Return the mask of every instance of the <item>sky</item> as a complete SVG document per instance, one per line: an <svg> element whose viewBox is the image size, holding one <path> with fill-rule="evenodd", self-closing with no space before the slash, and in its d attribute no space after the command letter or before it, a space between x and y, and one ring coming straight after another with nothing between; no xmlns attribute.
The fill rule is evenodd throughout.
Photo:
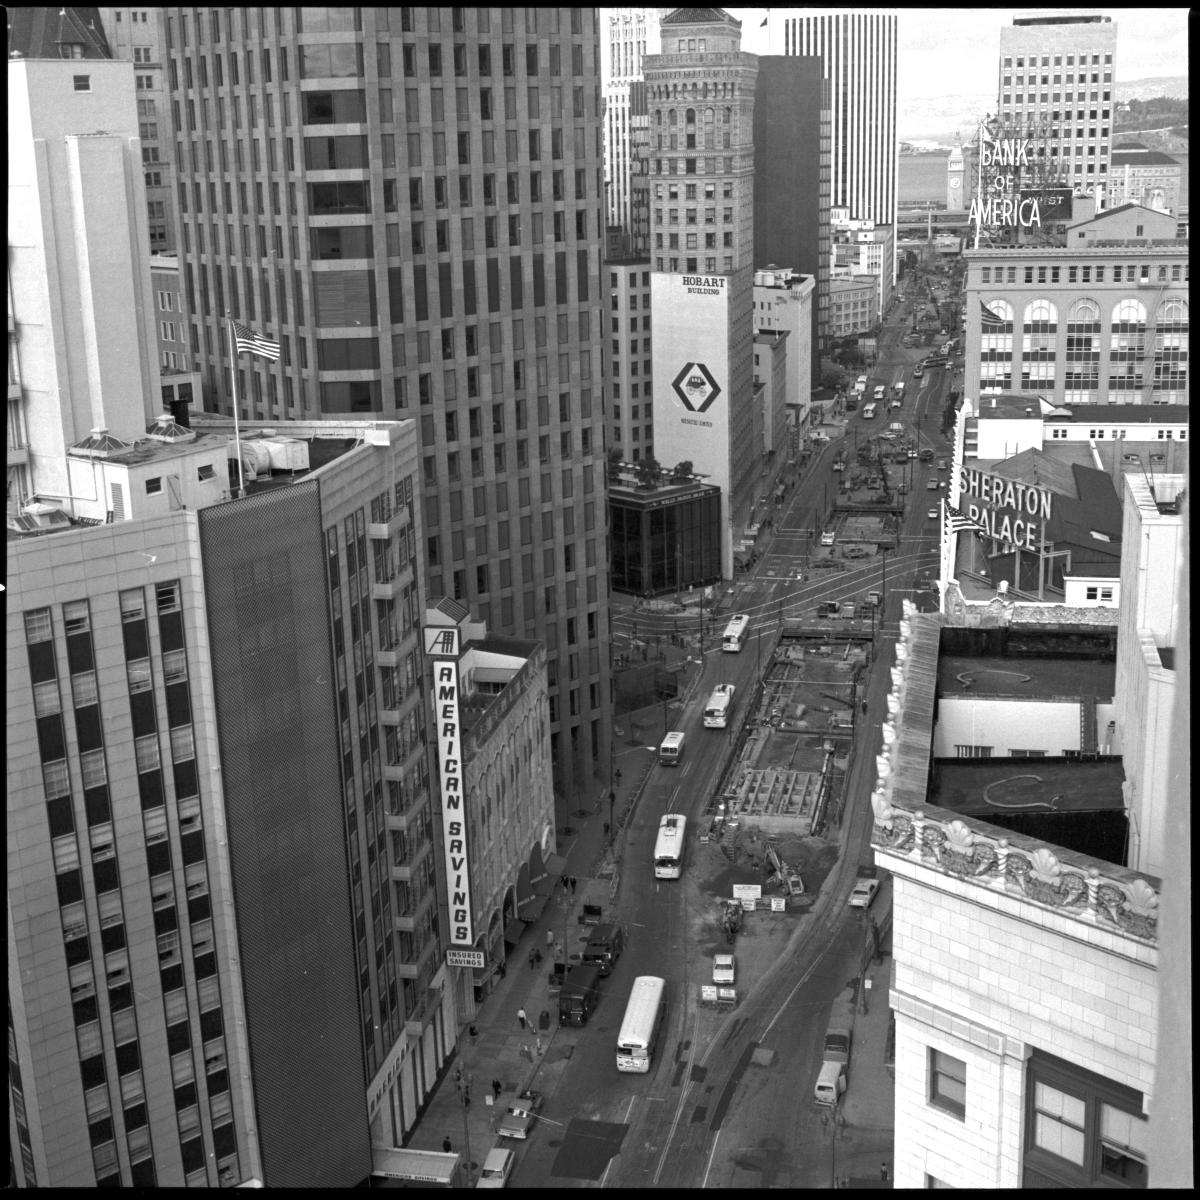
<svg viewBox="0 0 1200 1200"><path fill-rule="evenodd" d="M1010 24L1015 14L1032 12L1034 5L1023 8L897 8L899 16L899 59L898 106L902 112L907 102L950 95L993 95L996 87L1000 26ZM1188 10L1184 8L1086 8L1082 11L1110 16L1117 26L1117 81L1122 82L1161 76L1188 75ZM755 53L767 53L766 30L760 27L766 8L730 8L726 10L742 22L742 49Z"/></svg>

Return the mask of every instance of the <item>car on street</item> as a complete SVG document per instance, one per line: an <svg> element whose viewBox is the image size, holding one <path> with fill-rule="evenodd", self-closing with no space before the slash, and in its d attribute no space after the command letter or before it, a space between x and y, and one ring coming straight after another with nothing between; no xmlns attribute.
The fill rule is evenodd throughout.
<svg viewBox="0 0 1200 1200"><path fill-rule="evenodd" d="M866 909L872 903L879 886L879 881L875 879L858 879L849 897L849 906Z"/></svg>
<svg viewBox="0 0 1200 1200"><path fill-rule="evenodd" d="M837 602L820 602L817 607L817 617L833 617L837 616L839 610L839 606Z"/></svg>
<svg viewBox="0 0 1200 1200"><path fill-rule="evenodd" d="M713 959L712 978L714 984L723 985L733 985L735 981L736 967L735 955L729 954L716 954Z"/></svg>
<svg viewBox="0 0 1200 1200"><path fill-rule="evenodd" d="M940 486L940 481L935 478L931 478L927 483L927 490L938 490Z"/></svg>
<svg viewBox="0 0 1200 1200"><path fill-rule="evenodd" d="M918 459L918 451L914 448L909 448L907 452L907 457L910 459Z"/></svg>
<svg viewBox="0 0 1200 1200"><path fill-rule="evenodd" d="M537 1117L544 1105L544 1098L541 1092L525 1089L518 1096L508 1107L497 1128L497 1132L500 1137L519 1139L526 1139L537 1122Z"/></svg>
<svg viewBox="0 0 1200 1200"><path fill-rule="evenodd" d="M940 513L938 506L931 506L927 511L927 518L931 520L938 520Z"/></svg>
<svg viewBox="0 0 1200 1200"><path fill-rule="evenodd" d="M480 1177L476 1184L476 1188L502 1188L507 1186L515 1164L515 1155L512 1150L497 1146L490 1150L485 1158Z"/></svg>
<svg viewBox="0 0 1200 1200"><path fill-rule="evenodd" d="M932 461L934 457L934 453L932 449L928 448L921 448L918 455L920 460L925 462Z"/></svg>
<svg viewBox="0 0 1200 1200"><path fill-rule="evenodd" d="M832 547L835 543L835 533L831 531L822 533L820 540L820 545L823 547Z"/></svg>

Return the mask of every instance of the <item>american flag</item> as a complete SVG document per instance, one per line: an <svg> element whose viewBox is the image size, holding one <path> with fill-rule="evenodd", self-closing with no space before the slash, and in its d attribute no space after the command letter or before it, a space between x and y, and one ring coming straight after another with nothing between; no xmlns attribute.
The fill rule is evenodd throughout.
<svg viewBox="0 0 1200 1200"><path fill-rule="evenodd" d="M981 331L986 332L995 332L1001 330L1009 322L1004 318L998 315L980 300L981 314Z"/></svg>
<svg viewBox="0 0 1200 1200"><path fill-rule="evenodd" d="M280 348L279 343L264 336L237 321L232 322L235 339L236 353L248 352L277 361L280 356Z"/></svg>
<svg viewBox="0 0 1200 1200"><path fill-rule="evenodd" d="M962 531L971 531L985 534L989 533L985 527L957 508L947 503L945 507L947 518L947 528L949 533L956 533Z"/></svg>

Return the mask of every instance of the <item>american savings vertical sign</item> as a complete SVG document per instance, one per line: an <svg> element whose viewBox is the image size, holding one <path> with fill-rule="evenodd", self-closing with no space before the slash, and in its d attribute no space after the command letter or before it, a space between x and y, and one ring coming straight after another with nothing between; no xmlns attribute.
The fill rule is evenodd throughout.
<svg viewBox="0 0 1200 1200"><path fill-rule="evenodd" d="M471 908L465 803L464 765L462 758L458 671L460 631L456 628L426 627L424 631L425 654L433 663L433 709L437 733L449 928L450 946L468 947L473 945L473 924Z"/></svg>

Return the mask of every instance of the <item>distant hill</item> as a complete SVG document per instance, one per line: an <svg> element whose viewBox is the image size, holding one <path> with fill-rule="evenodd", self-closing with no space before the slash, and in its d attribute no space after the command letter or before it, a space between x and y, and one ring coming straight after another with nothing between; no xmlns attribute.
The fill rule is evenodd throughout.
<svg viewBox="0 0 1200 1200"><path fill-rule="evenodd" d="M897 114L897 138L901 141L950 145L971 139L981 117L996 110L996 96L994 88L972 93L923 98L906 103ZM1186 101L1188 95L1188 76L1148 77L1117 84L1116 97L1119 102L1167 97Z"/></svg>

